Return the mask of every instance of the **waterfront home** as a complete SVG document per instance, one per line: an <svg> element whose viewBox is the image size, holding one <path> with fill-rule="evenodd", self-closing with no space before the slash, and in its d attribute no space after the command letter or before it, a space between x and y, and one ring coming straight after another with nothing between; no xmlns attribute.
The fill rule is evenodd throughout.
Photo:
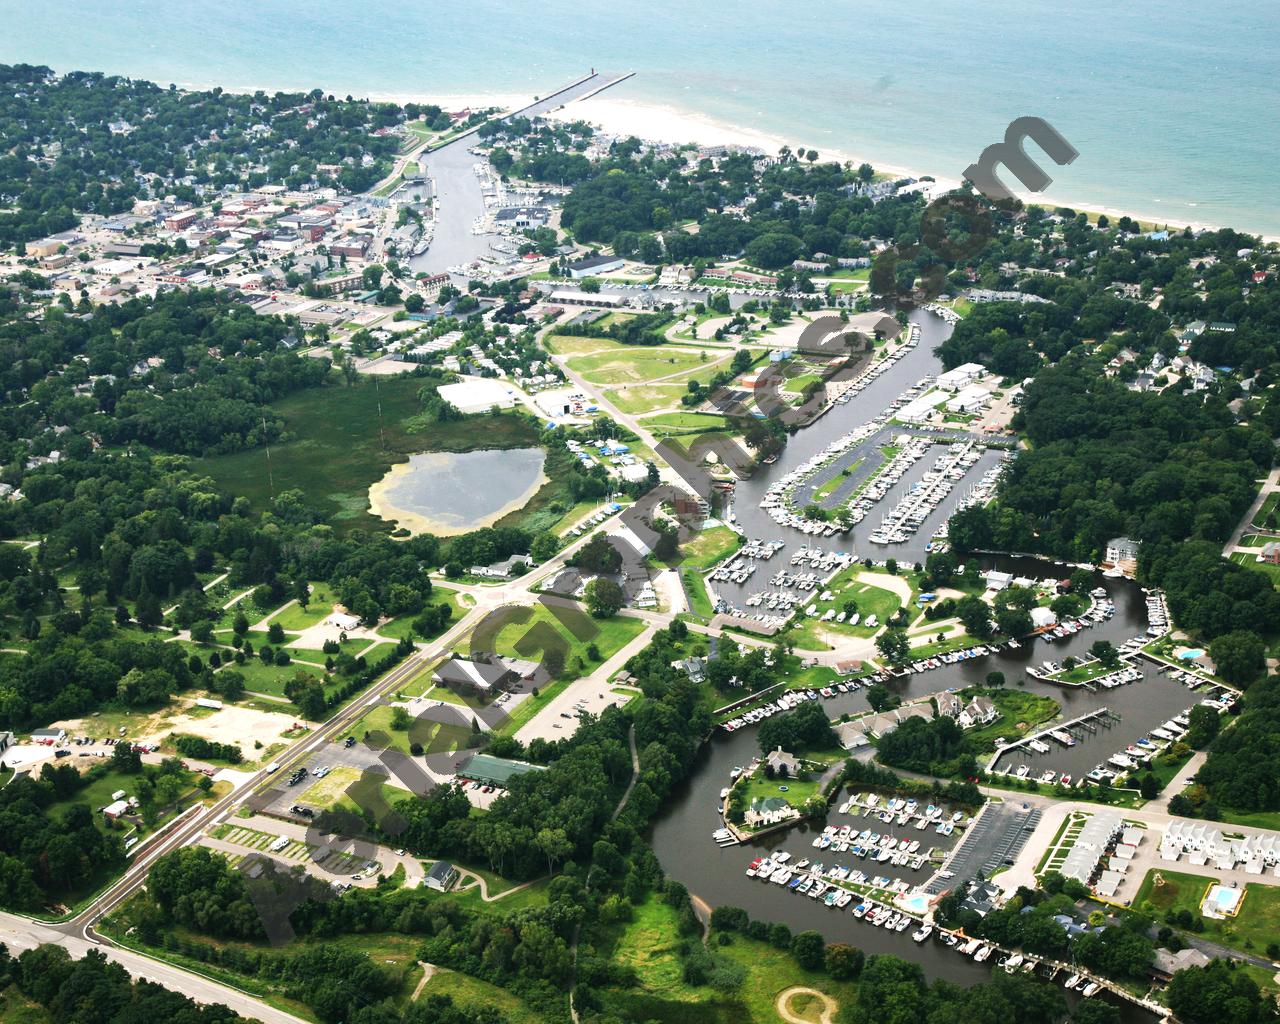
<svg viewBox="0 0 1280 1024"><path fill-rule="evenodd" d="M1177 971L1192 967L1206 967L1211 959L1201 951L1193 947L1188 947L1174 953L1164 948L1156 948L1149 971L1157 980L1169 982Z"/></svg>
<svg viewBox="0 0 1280 1024"><path fill-rule="evenodd" d="M1105 548L1104 561L1111 564L1132 576L1136 571L1136 566L1139 548L1138 542L1126 537L1117 537L1108 541Z"/></svg>
<svg viewBox="0 0 1280 1024"><path fill-rule="evenodd" d="M756 797L744 814L744 822L749 828L756 829L773 825L799 817L800 812L781 797Z"/></svg>
<svg viewBox="0 0 1280 1024"><path fill-rule="evenodd" d="M789 778L797 778L801 767L798 760L794 755L784 751L780 746L767 755L765 763L766 769L770 770L777 775Z"/></svg>
<svg viewBox="0 0 1280 1024"><path fill-rule="evenodd" d="M994 705L989 699L980 696L974 698L956 717L957 724L963 729L967 729L980 725L989 724L998 718L999 714Z"/></svg>
<svg viewBox="0 0 1280 1024"><path fill-rule="evenodd" d="M1257 557L1258 562L1276 565L1280 565L1280 542L1271 541L1264 544L1260 552Z"/></svg>
<svg viewBox="0 0 1280 1024"><path fill-rule="evenodd" d="M976 881L971 886L961 902L961 910L970 910L983 917L995 909L1002 892L998 886L989 881Z"/></svg>

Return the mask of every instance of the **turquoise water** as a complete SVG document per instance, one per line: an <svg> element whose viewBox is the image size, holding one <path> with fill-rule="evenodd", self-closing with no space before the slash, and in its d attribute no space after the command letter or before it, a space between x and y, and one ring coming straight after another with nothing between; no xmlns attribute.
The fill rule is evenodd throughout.
<svg viewBox="0 0 1280 1024"><path fill-rule="evenodd" d="M1204 650L1200 649L1193 649L1182 652L1179 656L1180 659L1185 660L1194 660L1204 655Z"/></svg>
<svg viewBox="0 0 1280 1024"><path fill-rule="evenodd" d="M527 4L450 0L416 4L225 0L217 5L174 4L165 0L125 0L107 5L87 0L0 0L0 60L45 63L57 69L90 68L191 85L323 89L340 94L540 93L594 67L639 72L613 95L685 107L729 123L757 128L820 151L825 147L954 179L1017 115L1038 114L1053 123L1082 154L1070 167L1050 168L1052 198L1130 211L1175 223L1206 222L1280 235L1280 212L1273 199L1280 177L1272 154L1279 128L1280 12L1274 5L1227 0L1202 5L1086 0L1071 4L1026 0L943 0L923 6L880 0L820 0L702 5L666 0L597 6L559 0Z"/></svg>

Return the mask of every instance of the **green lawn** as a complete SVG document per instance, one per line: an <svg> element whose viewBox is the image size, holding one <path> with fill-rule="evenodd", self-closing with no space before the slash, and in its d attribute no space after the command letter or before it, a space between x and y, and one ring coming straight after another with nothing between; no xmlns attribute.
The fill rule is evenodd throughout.
<svg viewBox="0 0 1280 1024"><path fill-rule="evenodd" d="M367 732L383 732L389 738L391 745L405 754L410 754L410 742L422 743L424 749L436 752L452 751L465 748L472 739L471 729L427 721L406 730L395 730L392 726L393 709L387 706L378 706L371 709L349 729L343 733L343 737L353 736L362 741Z"/></svg>
<svg viewBox="0 0 1280 1024"><path fill-rule="evenodd" d="M451 607L452 612L449 622L445 625L446 630L463 618L474 602L470 596L447 586L433 581L431 598L427 605L433 606L447 604ZM410 633L422 640L413 628L413 622L422 612L405 615L377 627L378 635L399 639Z"/></svg>
<svg viewBox="0 0 1280 1024"><path fill-rule="evenodd" d="M606 385L629 383L643 383L710 366L724 357L724 353L706 352L701 350L669 346L620 346L616 350L576 356L569 359L568 366L590 383Z"/></svg>
<svg viewBox="0 0 1280 1024"><path fill-rule="evenodd" d="M516 414L469 416L450 423L432 423L415 432L422 409L417 396L422 380L405 376L389 378L360 378L352 388L336 384L294 393L269 406L272 414L284 420L290 440L271 446L270 474L265 450L259 449L193 460L192 470L197 476L209 474L222 489L247 497L256 509L266 509L273 495L295 488L331 522L384 531L388 524L368 513L368 490L395 462L402 462L409 454L425 451L468 451L483 447L500 448L536 445L541 429L531 418Z"/></svg>
<svg viewBox="0 0 1280 1024"><path fill-rule="evenodd" d="M1244 897L1236 917L1221 921L1203 917L1205 937L1237 950L1263 954L1269 944L1280 940L1280 887L1257 883L1246 885ZM1167 912L1186 910L1199 917L1200 904L1208 888L1215 881L1212 877L1162 869L1149 870L1134 900L1135 909L1149 901L1159 920L1163 921ZM1157 874L1164 884L1155 885Z"/></svg>
<svg viewBox="0 0 1280 1024"><path fill-rule="evenodd" d="M278 614L272 617L271 622L280 624L285 631L299 632L324 621L332 613L332 606L338 602L337 596L327 584L322 582L311 582L311 592L306 609L296 602L287 606Z"/></svg>
<svg viewBox="0 0 1280 1024"><path fill-rule="evenodd" d="M677 917L672 909L652 896L635 908L632 921L610 927L595 941L599 952L634 972L638 983L629 989L608 989L603 992L606 1008L624 1021L655 1021L664 1024L777 1024L776 999L783 990L794 987L814 988L830 996L839 1004L834 1019L841 1020L841 1010L854 1004L857 988L855 983L833 981L823 973L801 969L789 952L737 934L727 934L727 946L713 940L709 948L717 955L736 961L746 971L742 987L724 995L709 987L692 987L683 980ZM789 1009L816 1023L818 1018L806 998L792 1001Z"/></svg>
<svg viewBox="0 0 1280 1024"><path fill-rule="evenodd" d="M1235 552L1230 555L1231 560L1245 566L1265 573L1270 576L1275 584L1280 585L1280 566L1265 562L1258 562L1253 554L1243 552Z"/></svg>
<svg viewBox="0 0 1280 1024"><path fill-rule="evenodd" d="M730 425L728 418L718 414L702 413L670 412L658 414L644 418L640 423L658 437L665 437L687 435L696 435L708 432L727 430Z"/></svg>
<svg viewBox="0 0 1280 1024"><path fill-rule="evenodd" d="M505 625L493 640L494 653L509 657L536 660L541 654L536 649L530 653L521 653L515 647L529 631L541 625L548 625L563 638L567 645L565 678L575 678L580 674L585 674L615 653L643 631L645 624L642 620L624 617L605 619L590 619L596 633L587 640L580 640L571 632L541 603L531 606L531 617L523 623L512 621ZM587 650L591 644L595 645L600 658L591 658ZM469 637L465 643L468 653L473 637Z"/></svg>
<svg viewBox="0 0 1280 1024"><path fill-rule="evenodd" d="M716 526L701 530L681 548L682 564L695 569L706 569L710 568L738 549L743 542L741 536L727 526Z"/></svg>
<svg viewBox="0 0 1280 1024"><path fill-rule="evenodd" d="M959 692L962 696L968 698L981 695L991 700L1002 716L990 724L972 729L966 733L966 743L974 753L994 753L996 738L1015 739L1058 717L1062 706L1051 697L1015 688L968 688Z"/></svg>
<svg viewBox="0 0 1280 1024"><path fill-rule="evenodd" d="M710 619L715 613L706 586L705 580L701 573L690 569L681 569L681 576L688 594L691 612L696 615L705 619Z"/></svg>
<svg viewBox="0 0 1280 1024"><path fill-rule="evenodd" d="M1252 521L1252 525L1256 528L1266 528L1268 517L1277 511L1277 507L1280 502L1280 492L1276 492L1268 495Z"/></svg>

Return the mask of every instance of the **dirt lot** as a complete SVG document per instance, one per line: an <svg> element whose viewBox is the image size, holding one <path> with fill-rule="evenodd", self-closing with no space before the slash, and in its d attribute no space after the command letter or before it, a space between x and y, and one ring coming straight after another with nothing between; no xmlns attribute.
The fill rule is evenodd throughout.
<svg viewBox="0 0 1280 1024"><path fill-rule="evenodd" d="M184 705L175 705L157 712L127 715L111 714L59 722L54 725L65 729L71 738L84 735L116 736L120 727L126 728L125 737L136 742L159 742L171 733L189 733L211 741L239 745L247 761L255 759L254 741L259 741L264 749L284 741L283 734L296 722L291 714L272 713L250 708L227 705L220 710L196 709L192 701Z"/></svg>

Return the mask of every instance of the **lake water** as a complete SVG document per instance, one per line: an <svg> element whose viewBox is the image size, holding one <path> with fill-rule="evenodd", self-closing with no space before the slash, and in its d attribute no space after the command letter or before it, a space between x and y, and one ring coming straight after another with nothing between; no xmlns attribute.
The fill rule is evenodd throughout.
<svg viewBox="0 0 1280 1024"><path fill-rule="evenodd" d="M0 0L0 60L50 64L57 70L92 69L183 84L232 88L322 88L336 94L543 94L594 67L638 74L609 95L684 109L804 144L956 179L1017 115L1040 115L1055 125L1082 154L1070 167L1052 168L1051 198L1115 208L1176 223L1200 221L1280 235L1280 210L1273 201L1278 176L1271 150L1280 122L1275 83L1280 66L1280 11L1273 5L1223 0L1210 5L1087 1L1066 5L1043 0L950 0L909 6L887 0L811 0L803 5L764 0L724 8L666 1L592 8L566 0L521 5L500 0L447 0L415 5L368 0L357 8L330 0L230 0L198 10L160 0L122 0L107 7L89 0Z"/></svg>
<svg viewBox="0 0 1280 1024"><path fill-rule="evenodd" d="M412 455L407 462L393 466L386 476L370 489L371 512L418 533L427 532L440 536L451 536L487 526L527 503L546 480L544 473L545 451L537 447L455 453L435 452Z"/></svg>

